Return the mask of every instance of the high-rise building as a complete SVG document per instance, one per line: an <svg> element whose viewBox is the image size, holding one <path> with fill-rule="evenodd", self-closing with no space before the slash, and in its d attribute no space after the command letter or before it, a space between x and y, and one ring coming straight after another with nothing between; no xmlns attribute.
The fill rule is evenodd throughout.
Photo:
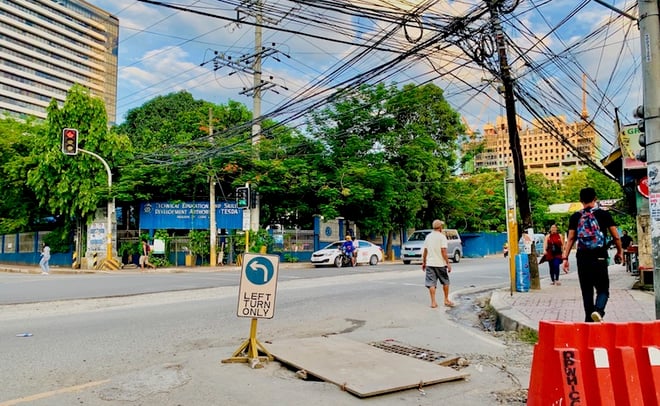
<svg viewBox="0 0 660 406"><path fill-rule="evenodd" d="M564 116L544 118L544 126L537 120L532 121L531 125L523 127L521 118L517 119L520 142L524 165L525 173L542 173L547 179L558 182L573 169L580 169L587 166L581 157L588 157L593 160L597 160L596 153L598 149L596 130L589 124L582 120L577 122L567 122ZM485 168L502 170L513 165L512 155L509 140L508 125L505 117L499 116L496 120L495 124L489 123L484 126L484 133L473 138L472 145L476 143L483 143L483 151L475 156L473 164L474 170ZM580 156L567 148L567 144L574 146L579 152ZM553 129L553 134L547 131L548 126Z"/></svg>
<svg viewBox="0 0 660 406"><path fill-rule="evenodd" d="M46 119L46 108L53 98L62 104L73 84L78 83L90 90L91 94L104 100L109 122L113 124L116 120L118 18L82 0L0 0L0 114L8 113L17 117L33 116Z"/></svg>

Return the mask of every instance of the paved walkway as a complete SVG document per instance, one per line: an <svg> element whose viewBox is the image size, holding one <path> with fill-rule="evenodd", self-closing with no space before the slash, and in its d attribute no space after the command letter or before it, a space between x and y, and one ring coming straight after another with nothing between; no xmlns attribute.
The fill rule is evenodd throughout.
<svg viewBox="0 0 660 406"><path fill-rule="evenodd" d="M511 293L509 289L494 291L491 297L491 304L501 316L503 323L509 323L507 330L521 326L538 330L539 320L555 320L573 322L583 322L585 316L582 304L581 294L576 270L572 269L568 274L561 273L560 278L561 285L551 285L550 277L544 277L547 272L547 267L540 267L541 277L541 289ZM655 321L655 293L651 291L642 291L633 287L639 278L625 271L624 267L620 265L613 265L609 267L610 283L610 296L606 309L605 322Z"/></svg>

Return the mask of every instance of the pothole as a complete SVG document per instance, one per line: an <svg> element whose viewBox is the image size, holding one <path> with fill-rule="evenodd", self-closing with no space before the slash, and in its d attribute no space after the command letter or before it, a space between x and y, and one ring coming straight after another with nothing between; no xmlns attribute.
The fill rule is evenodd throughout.
<svg viewBox="0 0 660 406"><path fill-rule="evenodd" d="M156 366L117 377L108 387L100 391L99 395L101 399L108 401L126 401L133 402L145 397L158 393L163 393L168 392L173 389L184 385L190 381L191 377L184 369L182 365L176 364L170 364Z"/></svg>

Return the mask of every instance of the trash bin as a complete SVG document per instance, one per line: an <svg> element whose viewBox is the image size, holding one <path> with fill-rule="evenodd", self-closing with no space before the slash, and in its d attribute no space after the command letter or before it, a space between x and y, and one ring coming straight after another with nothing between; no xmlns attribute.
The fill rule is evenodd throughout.
<svg viewBox="0 0 660 406"><path fill-rule="evenodd" d="M185 255L185 266L187 267L191 267L195 266L196 258L196 256L192 255Z"/></svg>
<svg viewBox="0 0 660 406"><path fill-rule="evenodd" d="M515 261L515 279L516 291L521 292L528 292L530 288L530 277L529 262L529 258L528 254L524 253L516 254Z"/></svg>

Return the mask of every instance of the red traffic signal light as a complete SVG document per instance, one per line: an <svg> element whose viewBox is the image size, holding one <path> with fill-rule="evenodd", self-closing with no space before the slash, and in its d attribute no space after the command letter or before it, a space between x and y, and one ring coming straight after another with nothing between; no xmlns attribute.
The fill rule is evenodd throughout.
<svg viewBox="0 0 660 406"><path fill-rule="evenodd" d="M78 129L66 128L62 132L62 152L67 155L77 155L78 151Z"/></svg>

